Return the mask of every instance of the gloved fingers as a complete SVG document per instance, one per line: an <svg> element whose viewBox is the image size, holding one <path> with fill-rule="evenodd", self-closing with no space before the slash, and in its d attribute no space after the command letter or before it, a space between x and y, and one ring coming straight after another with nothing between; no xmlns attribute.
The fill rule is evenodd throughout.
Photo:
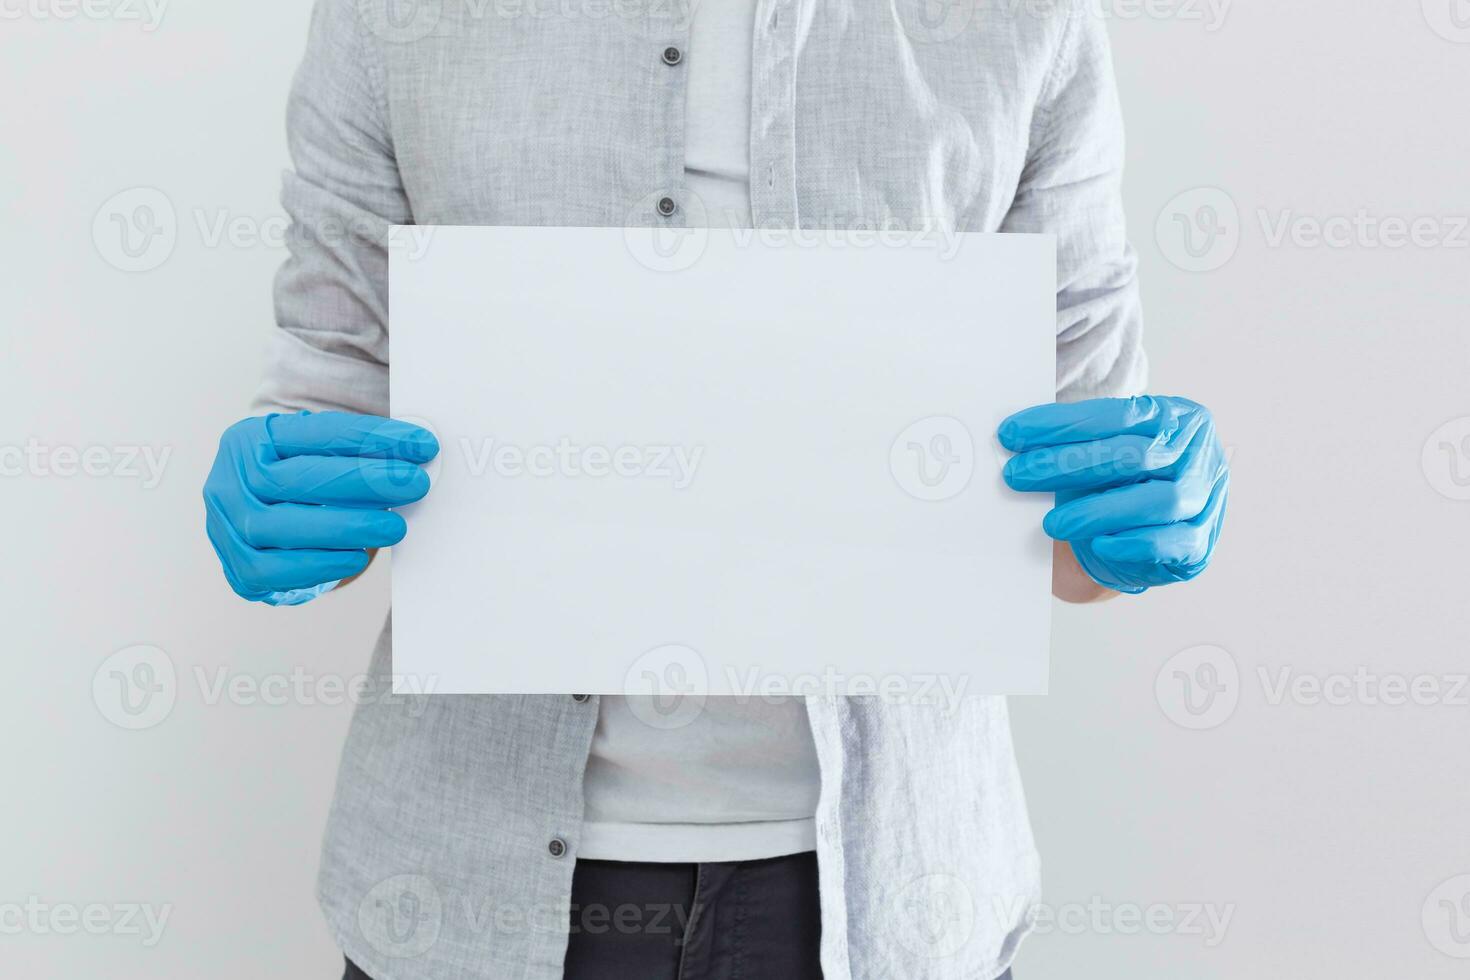
<svg viewBox="0 0 1470 980"><path fill-rule="evenodd" d="M365 550L336 551L301 549L283 549L279 550L257 550L253 557L253 582L269 583L271 592L285 592L312 587L327 582L337 581L355 576L363 572L369 563L370 557Z"/></svg>
<svg viewBox="0 0 1470 980"><path fill-rule="evenodd" d="M1033 449L1008 459L1003 471L1005 482L1014 490L1025 492L1059 492L1083 489L1103 489L1125 485L1151 478L1167 477L1187 449L1186 445L1139 435L1119 435L1091 442Z"/></svg>
<svg viewBox="0 0 1470 980"><path fill-rule="evenodd" d="M418 464L398 459L325 456L296 456L277 460L263 459L243 470L244 480L251 493L265 504L286 502L354 507L387 508L408 504L423 498L430 488L429 476Z"/></svg>
<svg viewBox="0 0 1470 980"><path fill-rule="evenodd" d="M408 422L375 416L335 412L268 416L265 429L279 458L302 456L332 456L395 459L421 464L431 461L440 450L436 437L426 429Z"/></svg>
<svg viewBox="0 0 1470 980"><path fill-rule="evenodd" d="M274 593L310 588L323 583L349 578L361 573L370 561L366 550L276 549L256 549L246 543L236 531L211 510L207 517L207 532L224 569L226 577L233 589L245 599L261 600Z"/></svg>
<svg viewBox="0 0 1470 980"><path fill-rule="evenodd" d="M1193 519L1203 510L1209 498L1209 485L1197 480L1148 480L1087 495L1060 504L1047 514L1043 521L1043 530L1053 538L1067 541L1086 540L1142 527L1164 525Z"/></svg>
<svg viewBox="0 0 1470 980"><path fill-rule="evenodd" d="M1002 422L997 433L1002 446L1014 452L1092 441L1123 435L1154 437L1167 430L1179 416L1200 410L1197 404L1181 398L1145 395L1128 398L1106 398L1034 406L1012 415Z"/></svg>
<svg viewBox="0 0 1470 980"><path fill-rule="evenodd" d="M391 547L403 539L407 531L405 519L392 511L376 509L309 505L293 503L263 504L254 501L242 514L232 518L232 524L244 542L256 549L310 549L347 550Z"/></svg>
<svg viewBox="0 0 1470 980"><path fill-rule="evenodd" d="M1179 523L1169 525L1140 528L1095 538L1090 543L1090 547L1099 558L1111 563L1173 566L1190 566L1201 565L1207 556L1208 530L1191 523Z"/></svg>
<svg viewBox="0 0 1470 980"><path fill-rule="evenodd" d="M241 582L240 569L243 564L242 542L236 534L228 528L228 524L215 508L206 503L206 528L207 536L223 570L226 580L237 594L249 600L260 600L269 594L270 590L248 589Z"/></svg>
<svg viewBox="0 0 1470 980"><path fill-rule="evenodd" d="M1228 474L1221 474L1200 513L1189 520L1161 526L1139 528L1101 536L1090 541L1088 547L1102 560L1112 562L1169 566L1179 571L1175 577L1189 578L1198 573L1208 562L1219 534L1228 495Z"/></svg>

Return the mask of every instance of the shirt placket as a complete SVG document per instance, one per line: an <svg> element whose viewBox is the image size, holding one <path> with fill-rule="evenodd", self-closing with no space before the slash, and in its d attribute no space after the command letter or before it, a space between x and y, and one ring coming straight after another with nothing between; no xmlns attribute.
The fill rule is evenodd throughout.
<svg viewBox="0 0 1470 980"><path fill-rule="evenodd" d="M544 811L515 828L528 851L526 869L532 874L524 897L526 905L503 905L500 910L513 916L507 928L528 930L526 980L554 980L561 977L569 937L571 896L584 809L583 782L601 701L596 695L577 694L563 696L524 695L546 710L526 732L527 743L543 754L550 772L541 771L542 785L531 790L533 797L544 801ZM495 833L508 831L499 803L488 815ZM492 896L503 883L491 882L485 887Z"/></svg>
<svg viewBox="0 0 1470 980"><path fill-rule="evenodd" d="M758 228L794 228L798 226L795 162L795 67L796 47L802 0L759 0L753 42L750 166L750 190L753 224Z"/></svg>
<svg viewBox="0 0 1470 980"><path fill-rule="evenodd" d="M645 33L648 64L653 73L652 96L652 140L650 145L653 156L654 189L638 206L643 213L635 216L629 225L684 227L690 223L691 212L701 210L691 197L685 183L686 110L687 100L687 58L692 12L689 0L673 0L667 4L649 4Z"/></svg>

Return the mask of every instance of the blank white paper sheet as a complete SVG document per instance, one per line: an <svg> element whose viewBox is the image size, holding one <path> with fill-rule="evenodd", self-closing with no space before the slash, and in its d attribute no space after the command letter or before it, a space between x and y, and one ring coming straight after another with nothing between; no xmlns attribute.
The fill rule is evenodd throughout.
<svg viewBox="0 0 1470 980"><path fill-rule="evenodd" d="M1055 399L1055 243L1049 236L968 234L943 236L594 228L414 227L393 229L391 276L391 412L429 427L442 443L428 497L403 511L410 530L392 554L394 672L400 689L449 693L545 693L693 695L875 695L915 703L956 694L1044 693L1049 656L1051 547L1040 526L1052 496L1014 494L1004 486L995 428L1008 413Z"/></svg>

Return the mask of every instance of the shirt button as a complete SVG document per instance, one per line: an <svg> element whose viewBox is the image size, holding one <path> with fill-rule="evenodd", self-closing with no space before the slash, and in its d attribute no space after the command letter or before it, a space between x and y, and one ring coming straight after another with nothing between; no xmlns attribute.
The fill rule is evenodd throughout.
<svg viewBox="0 0 1470 980"><path fill-rule="evenodd" d="M682 53L678 47L671 46L664 49L662 55L662 59L665 64L672 67L678 65L682 60Z"/></svg>
<svg viewBox="0 0 1470 980"><path fill-rule="evenodd" d="M659 214L665 217L671 216L676 211L676 205L673 199L669 197L663 197L657 203L657 209Z"/></svg>
<svg viewBox="0 0 1470 980"><path fill-rule="evenodd" d="M567 844L562 838L553 838L548 845L548 851L553 858L561 858L567 853Z"/></svg>
<svg viewBox="0 0 1470 980"><path fill-rule="evenodd" d="M572 699L577 703L584 703L589 700L590 695L584 694L573 694Z"/></svg>

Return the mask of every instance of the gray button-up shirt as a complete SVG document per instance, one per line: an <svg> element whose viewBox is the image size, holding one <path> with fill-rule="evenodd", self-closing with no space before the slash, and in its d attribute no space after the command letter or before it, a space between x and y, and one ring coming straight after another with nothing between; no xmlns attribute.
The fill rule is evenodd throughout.
<svg viewBox="0 0 1470 980"><path fill-rule="evenodd" d="M334 409L388 415L387 231L390 224L620 225L682 220L658 213L661 198L683 201L685 71L665 63L665 48L688 49L688 15L675 0L318 0L308 48L289 103L289 136L295 167L285 180L284 203L294 222L292 255L277 279L277 334L258 409ZM939 229L1052 233L1058 237L1058 397L1135 393L1144 382L1138 302L1119 197L1122 134L1104 27L1085 0L760 0L755 27L750 157L752 216L756 227ZM367 698L354 714L321 859L319 897L338 943L375 978L560 978L567 935L567 909L582 817L582 777L597 716L597 698L445 695ZM1008 967L1038 901L1038 869L1002 698L967 698L951 709L865 697L807 698L823 781L816 818L823 926L821 961L828 980L991 979ZM390 674L391 633L386 627L372 659L375 676Z"/></svg>

